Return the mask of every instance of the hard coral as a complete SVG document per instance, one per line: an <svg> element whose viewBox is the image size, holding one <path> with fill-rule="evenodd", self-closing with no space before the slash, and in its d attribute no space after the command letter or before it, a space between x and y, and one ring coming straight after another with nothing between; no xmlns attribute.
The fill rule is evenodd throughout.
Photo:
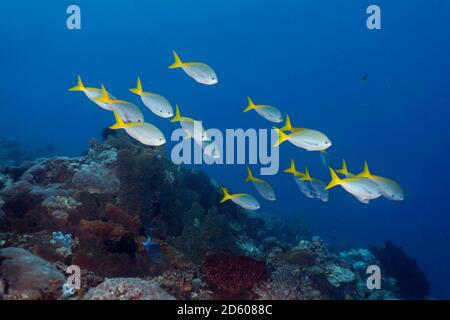
<svg viewBox="0 0 450 320"><path fill-rule="evenodd" d="M248 292L262 277L265 271L265 264L245 256L235 256L225 253L219 253L206 256L202 266L202 272L206 281L214 291L222 297L229 298L241 298L246 296L249 292Z"/></svg>
<svg viewBox="0 0 450 320"><path fill-rule="evenodd" d="M136 278L114 278L110 279L107 279L98 286L89 290L83 299L90 300L174 300L175 298L159 287L158 283L154 281L148 281Z"/></svg>
<svg viewBox="0 0 450 320"><path fill-rule="evenodd" d="M61 287L65 280L64 275L60 272L50 263L22 248L10 247L0 250L0 272L1 276L0 280L4 285L2 294L8 299L55 299L59 297Z"/></svg>
<svg viewBox="0 0 450 320"><path fill-rule="evenodd" d="M89 237L93 237L102 239L106 240L119 238L127 234L127 231L122 225L110 222L106 222L99 220L95 220L91 221L82 219L80 222L80 231L82 235Z"/></svg>
<svg viewBox="0 0 450 320"><path fill-rule="evenodd" d="M295 287L285 284L270 282L259 282L253 290L258 297L257 300L302 300L304 299L299 291Z"/></svg>
<svg viewBox="0 0 450 320"><path fill-rule="evenodd" d="M236 245L236 241L231 230L226 217L218 212L216 207L211 207L206 214L202 206L198 203L194 202L190 210L183 215L183 231L181 235L175 239L174 243L177 248L195 262L201 262L203 255L226 251L234 253L238 252Z"/></svg>
<svg viewBox="0 0 450 320"><path fill-rule="evenodd" d="M114 204L108 203L105 208L105 215L107 219L121 224L127 227L132 231L136 231L140 228L141 224L140 218L136 215L129 214L129 213Z"/></svg>
<svg viewBox="0 0 450 320"><path fill-rule="evenodd" d="M119 196L121 207L130 212L146 218L151 219L157 209L155 204L159 203L159 198L160 192L163 188L164 181L163 177L164 167L164 158L156 151L145 149L138 149L135 153L131 150L123 149L118 151L117 166L117 174L120 184ZM149 220L146 224L150 224Z"/></svg>

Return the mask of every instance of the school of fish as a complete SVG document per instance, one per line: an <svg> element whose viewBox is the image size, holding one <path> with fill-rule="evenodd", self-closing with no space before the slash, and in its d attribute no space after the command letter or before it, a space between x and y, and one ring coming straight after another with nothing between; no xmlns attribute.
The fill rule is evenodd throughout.
<svg viewBox="0 0 450 320"><path fill-rule="evenodd" d="M278 136L274 147L280 147L286 140L296 147L309 151L319 152L323 163L330 171L331 180L328 184L311 176L307 166L304 172L298 171L292 158L290 167L284 170L285 173L291 174L301 194L310 199L318 199L324 202L329 201L329 190L340 185L344 190L362 203L367 204L372 200L382 197L396 201L404 201L404 192L398 183L390 179L372 174L366 161L362 172L354 174L349 171L345 160L343 160L341 169L333 169L327 149L332 146L331 140L323 133L314 129L298 127L293 127L288 114L284 120L282 113L277 107L266 104L255 104L251 97L247 97L248 105L242 112L255 111L259 116L274 124L285 123L281 128L273 127ZM83 92L87 98L101 108L113 113L116 122L109 127L114 130L123 129L129 136L145 145L152 146L160 146L166 143L165 135L158 127L144 120L144 116L138 106L130 102L118 99L108 91L104 85L99 88L85 86L79 74L76 85L68 90ZM155 115L162 118L171 118L170 122L179 124L185 134L184 139L191 139L202 148L204 154L214 159L220 158L221 154L213 139L208 137L207 132L199 120L181 115L179 106L175 104L175 112L170 102L164 97L156 93L145 91L140 78L137 78L136 87L128 90L140 97L142 104L146 107ZM173 51L174 62L167 68L172 69L181 69L190 77L200 84L213 85L218 83L218 77L215 71L209 65L199 62L183 62L177 53ZM258 210L261 206L256 197L246 193L238 193L232 194L226 187L221 187L223 197L220 202L230 201L246 210ZM276 194L270 183L259 177L255 177L250 167L247 167L247 177L244 182L250 182L260 197L268 201L276 201Z"/></svg>

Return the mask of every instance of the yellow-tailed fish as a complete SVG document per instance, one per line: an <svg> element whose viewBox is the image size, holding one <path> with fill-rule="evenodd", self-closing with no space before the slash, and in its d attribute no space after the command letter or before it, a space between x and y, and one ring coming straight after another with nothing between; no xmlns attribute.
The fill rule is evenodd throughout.
<svg viewBox="0 0 450 320"><path fill-rule="evenodd" d="M357 177L362 177L367 178L377 184L380 189L383 196L391 200L400 201L404 200L404 193L401 187L398 183L393 180L371 174L369 169L368 164L365 160L364 167L364 171L357 175Z"/></svg>
<svg viewBox="0 0 450 320"><path fill-rule="evenodd" d="M213 159L218 159L222 156L220 150L215 141L209 140L204 141L193 139L196 144L200 147L202 148L204 154ZM186 136L184 136L184 139L189 139L193 138L191 133L190 132L185 130L186 134Z"/></svg>
<svg viewBox="0 0 450 320"><path fill-rule="evenodd" d="M203 150L204 154L214 159L218 159L221 157L221 153L219 148L215 142L216 141L207 141L205 142L204 143Z"/></svg>
<svg viewBox="0 0 450 320"><path fill-rule="evenodd" d="M308 181L310 183L316 198L317 198L324 202L328 202L329 196L328 191L324 189L326 187L325 183L318 179L312 178L309 173L308 168L305 168L305 172L302 178L300 178L301 180Z"/></svg>
<svg viewBox="0 0 450 320"><path fill-rule="evenodd" d="M274 146L275 148L287 140L296 146L304 149L308 151L322 151L330 147L332 144L328 137L319 131L305 128L301 131L297 131L287 134L281 130L275 127L273 127L278 134L278 139Z"/></svg>
<svg viewBox="0 0 450 320"><path fill-rule="evenodd" d="M186 131L188 138L192 138L198 142L210 141L206 131L203 127L200 121L195 120L192 118L181 116L180 110L178 105L176 105L176 109L175 116L169 121L173 123L175 122L179 122L183 130Z"/></svg>
<svg viewBox="0 0 450 320"><path fill-rule="evenodd" d="M340 169L335 170L335 172L344 176L345 177L352 177L356 176L352 173L348 171L347 165L345 160L343 158L342 164L342 168Z"/></svg>
<svg viewBox="0 0 450 320"><path fill-rule="evenodd" d="M250 97L248 97L248 105L243 112L247 112L251 110L255 110L258 114L267 120L271 122L278 123L280 123L284 121L280 111L275 107L268 105L258 105L254 104L254 103Z"/></svg>
<svg viewBox="0 0 450 320"><path fill-rule="evenodd" d="M199 83L207 85L212 85L218 83L218 78L216 73L211 67L206 64L198 62L182 62L180 58L174 50L173 53L175 62L168 67L171 69L178 68L182 68L184 72L192 78Z"/></svg>
<svg viewBox="0 0 450 320"><path fill-rule="evenodd" d="M124 129L129 135L143 144L151 146L159 146L165 144L166 140L162 132L155 126L149 123L144 122L126 123L121 119L120 115L116 112L114 112L116 123L109 128L115 130Z"/></svg>
<svg viewBox="0 0 450 320"><path fill-rule="evenodd" d="M112 111L118 113L123 121L126 123L133 123L144 122L144 117L142 113L139 108L135 105L129 102L123 100L113 99L109 96L107 91L104 85L102 85L102 95L98 98L95 99L95 101L106 104L110 107Z"/></svg>
<svg viewBox="0 0 450 320"><path fill-rule="evenodd" d="M148 108L155 114L163 118L170 118L174 115L172 106L168 100L162 96L154 93L143 91L142 84L140 78L137 79L137 84L136 88L129 89L130 91L140 96L142 101L144 105Z"/></svg>
<svg viewBox="0 0 450 320"><path fill-rule="evenodd" d="M220 203L223 203L229 200L230 200L242 208L248 210L256 210L260 208L259 202L252 196L248 194L243 193L237 194L230 194L228 190L226 188L222 187L221 189L224 195Z"/></svg>
<svg viewBox="0 0 450 320"><path fill-rule="evenodd" d="M102 108L109 111L112 111L111 105L102 102L96 101L96 99L101 97L102 95L102 88L85 87L79 74L77 77L77 85L69 89L69 91L76 91L83 92L89 100L90 100ZM114 99L115 99L115 97L109 93L108 94L109 98Z"/></svg>
<svg viewBox="0 0 450 320"><path fill-rule="evenodd" d="M246 179L245 178L245 182L252 182L255 188L260 195L262 197L267 200L271 201L275 201L276 200L276 196L274 191L272 187L271 187L269 183L262 179L254 177L250 168L251 167L247 167L248 175Z"/></svg>
<svg viewBox="0 0 450 320"><path fill-rule="evenodd" d="M334 187L339 185L345 190L357 198L360 202L368 204L370 200L376 199L381 196L381 192L379 187L371 180L366 178L354 177L346 178L342 179L338 177L338 176L332 168L328 168L330 169L331 179L330 183L326 186L325 190L328 190Z"/></svg>
<svg viewBox="0 0 450 320"><path fill-rule="evenodd" d="M283 172L292 174L292 175L297 186L303 195L304 195L308 198L315 198L314 192L311 185L309 182L301 179L304 177L304 174L296 170L295 163L293 159L291 159L291 163L289 168L283 171Z"/></svg>

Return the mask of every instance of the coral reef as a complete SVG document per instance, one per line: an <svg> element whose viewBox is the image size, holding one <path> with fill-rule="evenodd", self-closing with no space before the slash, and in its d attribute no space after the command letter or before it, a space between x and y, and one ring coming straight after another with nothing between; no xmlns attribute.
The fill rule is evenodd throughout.
<svg viewBox="0 0 450 320"><path fill-rule="evenodd" d="M319 237L312 237L301 215L281 218L262 212L247 212L229 203L218 204L221 196L217 184L202 172L175 165L166 159L163 147L146 147L130 140L125 134L104 131L104 144L93 139L86 154L75 158L59 157L35 159L18 165L2 165L0 172L0 248L15 247L1 250L0 268L3 279L1 294L7 299L185 299L194 300L218 298L269 299L393 299L397 289L395 279L383 277L382 290L370 291L366 285L366 267L384 259L364 249L330 252ZM78 265L81 269L81 289L74 292L63 286L65 279L64 274L68 265ZM37 288L23 273L27 270L28 274L39 273Z"/></svg>
<svg viewBox="0 0 450 320"><path fill-rule="evenodd" d="M262 277L265 270L265 266L264 262L257 261L245 256L233 256L230 254L222 253L218 253L206 256L202 266L202 272L207 283L212 287L214 292L225 298L242 298L248 296L248 292Z"/></svg>
<svg viewBox="0 0 450 320"><path fill-rule="evenodd" d="M429 284L425 274L419 267L416 260L406 254L402 248L397 246L387 240L383 246L371 248L372 251L375 256L380 262L382 268L391 276L396 279L399 291L398 293L400 298L407 299L423 299L429 296Z"/></svg>
<svg viewBox="0 0 450 320"><path fill-rule="evenodd" d="M91 288L83 298L87 300L173 300L175 298L159 287L159 285L154 281L148 281L137 278L110 278L112 279L107 279L95 288Z"/></svg>
<svg viewBox="0 0 450 320"><path fill-rule="evenodd" d="M24 249L12 247L0 249L0 272L1 282L4 288L2 294L5 299L54 299L59 297L62 286L65 281L64 275L60 272L50 263Z"/></svg>

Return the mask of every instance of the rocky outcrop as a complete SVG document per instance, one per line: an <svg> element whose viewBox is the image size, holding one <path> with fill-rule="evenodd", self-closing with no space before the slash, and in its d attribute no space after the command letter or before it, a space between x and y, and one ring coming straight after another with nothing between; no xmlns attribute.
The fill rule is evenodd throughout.
<svg viewBox="0 0 450 320"><path fill-rule="evenodd" d="M57 270L55 266L41 258L34 255L25 249L11 247L0 250L0 277L3 284L3 290L2 294L5 299L55 299L60 296L62 286L65 281L64 275Z"/></svg>
<svg viewBox="0 0 450 320"><path fill-rule="evenodd" d="M174 300L175 298L160 287L158 283L154 281L148 281L137 278L113 278L111 279L107 279L95 288L91 288L84 297L85 300Z"/></svg>

